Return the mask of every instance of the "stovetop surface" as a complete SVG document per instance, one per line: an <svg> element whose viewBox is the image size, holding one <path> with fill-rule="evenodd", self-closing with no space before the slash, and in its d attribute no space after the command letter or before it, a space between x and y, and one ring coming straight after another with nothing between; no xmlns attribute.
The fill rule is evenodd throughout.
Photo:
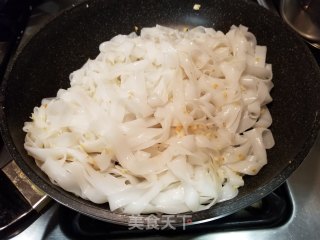
<svg viewBox="0 0 320 240"><path fill-rule="evenodd" d="M126 227L120 227L94 220L90 218L68 209L56 203L52 203L33 224L13 238L17 240L26 239L86 239L90 237L105 239L114 238L123 239L121 238L139 239L143 238L154 239L172 238L177 239L274 239L320 239L320 232L316 230L319 225L320 205L320 172L320 136L308 156L297 170L292 175L284 185L266 198L252 206L232 215L212 223L199 225L192 227L187 226L185 230L181 229L171 230L138 231L130 230ZM31 37L39 28L59 11L80 1L70 0L44 0L37 4L36 8L32 10L30 18L22 39L22 43ZM0 153L0 167L6 162L10 161L10 157L4 149ZM319 51L313 50L314 55L319 58ZM81 231L82 236L78 235Z"/></svg>

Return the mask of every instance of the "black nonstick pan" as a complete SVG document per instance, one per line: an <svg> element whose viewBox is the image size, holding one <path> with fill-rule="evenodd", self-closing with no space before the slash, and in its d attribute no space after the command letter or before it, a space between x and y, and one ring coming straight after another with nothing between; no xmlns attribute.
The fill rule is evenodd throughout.
<svg viewBox="0 0 320 240"><path fill-rule="evenodd" d="M94 0L84 2L63 12L39 31L16 55L12 61L3 81L0 103L1 127L3 139L11 155L17 164L36 186L55 200L75 210L98 219L119 224L127 224L130 216L111 212L107 204L98 205L77 197L52 184L45 174L39 169L23 147L25 134L22 130L24 122L28 120L34 107L40 105L41 99L55 96L58 89L69 87L69 74L80 67L90 58L94 58L98 53L98 45L118 34L128 34L138 28L155 26L157 24L173 27L191 27L201 25L226 32L233 25L245 25L256 35L259 45L266 45L268 49L267 62L273 64L274 88L271 93L273 101L269 106L273 119L272 130L276 143L274 147L268 151L268 163L255 177L245 176L245 186L240 188L238 196L231 200L217 204L207 210L190 214L194 224L215 219L232 213L259 200L282 184L304 159L312 146L319 129L320 91L320 75L319 68L304 42L283 23L281 19L250 1L220 0L200 1L188 0ZM181 224L182 217L173 216L174 224ZM199 10L192 9L195 3L201 5Z"/></svg>

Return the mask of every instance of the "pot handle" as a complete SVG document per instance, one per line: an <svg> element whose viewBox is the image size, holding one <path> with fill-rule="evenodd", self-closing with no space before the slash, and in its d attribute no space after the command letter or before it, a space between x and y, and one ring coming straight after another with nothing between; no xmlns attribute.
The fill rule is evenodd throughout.
<svg viewBox="0 0 320 240"><path fill-rule="evenodd" d="M50 197L33 184L22 171L13 160L4 166L0 172L0 239L9 238L18 234L26 228L38 217L40 212L50 201Z"/></svg>

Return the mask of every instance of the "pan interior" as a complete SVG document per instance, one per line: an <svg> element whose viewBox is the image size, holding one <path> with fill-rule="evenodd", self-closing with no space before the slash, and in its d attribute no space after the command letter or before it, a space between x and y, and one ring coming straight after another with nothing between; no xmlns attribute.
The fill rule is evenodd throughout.
<svg viewBox="0 0 320 240"><path fill-rule="evenodd" d="M188 0L181 1L175 0L156 1L152 0L122 0L121 4L115 0L93 0L81 4L64 12L40 31L17 55L12 67L11 73L7 73L5 80L5 100L2 104L4 117L2 121L2 129L5 141L10 152L27 175L41 188L58 201L81 212L106 221L121 223L128 221L127 216L110 212L107 205L97 205L78 198L53 185L27 154L23 147L25 133L22 130L24 122L28 120L34 107L40 105L42 98L55 96L58 89L69 87L69 74L83 65L90 58L94 58L98 53L98 45L118 34L128 34L138 28L155 26L157 24L180 28L202 25L226 32L233 25L245 25L256 35L259 45L266 45L268 49L267 62L272 64L274 76L274 88L271 93L273 101L269 106L273 119L272 130L276 144L268 153L269 163L254 177L246 177L244 186L237 197L229 201L217 204L207 211L195 213L192 216L194 222L229 214L259 199L280 185L302 161L311 147L317 133L319 122L318 114L320 102L319 96L320 88L320 77L318 68L304 43L275 16L251 2L226 0L198 1L201 6L199 12L193 9L194 1Z"/></svg>

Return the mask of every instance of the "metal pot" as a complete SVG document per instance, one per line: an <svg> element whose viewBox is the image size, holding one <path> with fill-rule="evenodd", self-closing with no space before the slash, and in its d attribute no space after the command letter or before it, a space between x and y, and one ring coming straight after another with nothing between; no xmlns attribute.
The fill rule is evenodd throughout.
<svg viewBox="0 0 320 240"><path fill-rule="evenodd" d="M70 72L82 66L88 58L98 55L98 44L118 34L127 34L133 31L135 26L141 28L160 24L173 27L178 26L191 27L200 25L226 31L233 25L245 24L257 37L258 43L268 47L267 62L273 64L274 88L271 94L274 100L269 107L274 120L271 128L277 145L268 152L269 163L261 170L257 176L245 178L245 186L241 188L238 196L231 200L219 203L207 210L194 213L190 213L193 223L199 223L216 219L232 213L255 202L268 194L282 184L304 159L312 146L319 130L320 94L320 74L318 66L304 42L291 31L278 17L250 1L218 0L205 1L201 0L196 2L202 7L198 10L194 10L194 0L157 0L94 0L85 2L64 11L35 35L13 59L6 73L1 93L0 102L1 131L6 146L14 160L28 178L45 193L55 200L70 208L98 219L118 224L128 224L130 216L109 211L108 204L98 205L75 196L54 185L37 166L32 158L28 155L23 146L25 134L22 130L24 122L28 120L34 106L39 105L42 98L56 95L58 88L67 88L69 84L68 76ZM181 217L172 215L173 224L178 225L182 223ZM37 199L46 199L41 194ZM149 215L143 215L144 220Z"/></svg>
<svg viewBox="0 0 320 240"><path fill-rule="evenodd" d="M283 18L287 24L303 37L311 42L320 44L320 0L280 0L280 13Z"/></svg>

